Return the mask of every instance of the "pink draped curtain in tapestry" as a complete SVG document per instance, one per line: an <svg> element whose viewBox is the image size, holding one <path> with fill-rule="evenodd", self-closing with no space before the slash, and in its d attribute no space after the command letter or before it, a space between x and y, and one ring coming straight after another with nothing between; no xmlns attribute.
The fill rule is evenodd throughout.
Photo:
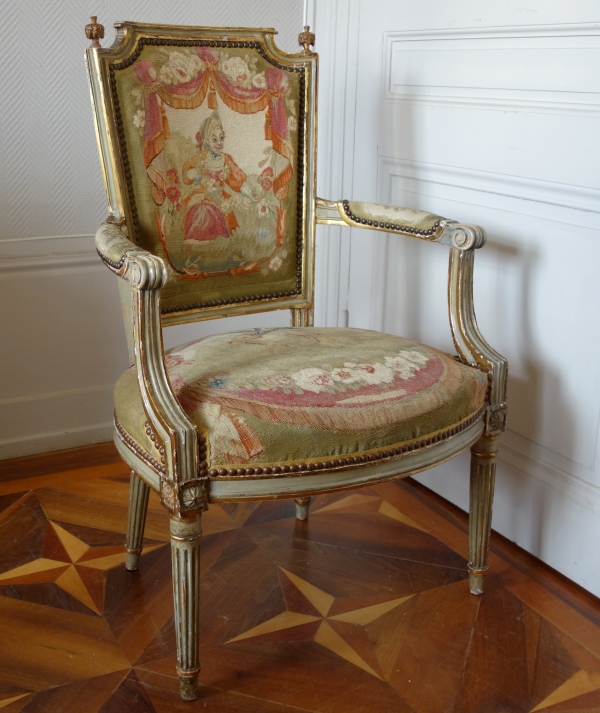
<svg viewBox="0 0 600 713"><path fill-rule="evenodd" d="M163 150L169 135L168 123L161 101L176 109L191 109L200 106L208 93L208 105L212 110L217 108L216 93L230 109L243 114L251 114L266 109L265 122L265 138L271 142L275 151L289 161L285 169L275 176L273 188L276 197L282 201L287 195L289 182L293 173L293 150L289 141L285 97L290 87L288 79L283 71L272 67L265 71L266 88L237 86L218 68L219 54L215 50L199 46L196 51L206 68L187 82L175 85L160 82L155 64L149 60L138 62L134 69L136 77L144 89L145 100L144 149L144 162L154 186L154 198L160 204L164 201L165 177L151 164Z"/></svg>

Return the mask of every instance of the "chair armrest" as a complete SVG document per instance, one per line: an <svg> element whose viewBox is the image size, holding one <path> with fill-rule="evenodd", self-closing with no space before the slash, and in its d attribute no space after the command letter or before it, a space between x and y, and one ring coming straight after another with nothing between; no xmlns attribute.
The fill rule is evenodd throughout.
<svg viewBox="0 0 600 713"><path fill-rule="evenodd" d="M97 229L95 240L96 249L101 259L109 269L130 282L133 278L133 266L137 257L149 256L151 258L156 257L131 242L123 232L122 226L110 218ZM161 263L161 258L155 258ZM162 287L163 282L158 288Z"/></svg>
<svg viewBox="0 0 600 713"><path fill-rule="evenodd" d="M488 376L488 406L485 435L494 435L505 429L506 416L507 361L486 342L478 328L475 316L473 297L473 282L474 250L485 245L485 233L481 227L464 225L427 212L377 204L343 201L327 201L317 197L316 208L316 223L351 226L394 233L447 245L451 248L448 287L448 302L450 323L453 339L461 361L486 372Z"/></svg>
<svg viewBox="0 0 600 713"><path fill-rule="evenodd" d="M165 461L161 478L161 493L163 500L177 515L183 508L180 496L179 484L198 478L198 448L196 427L183 410L172 391L166 372L160 311L160 291L167 279L167 269L162 259L134 245L124 234L119 225L113 222L106 222L96 232L96 246L101 258L110 269L130 283L132 300L132 325L135 363L141 396L150 427L160 441Z"/></svg>
<svg viewBox="0 0 600 713"><path fill-rule="evenodd" d="M422 211L379 204L350 201L327 201L317 197L316 206L316 215L317 223L344 225L398 234L443 244L461 250L465 250L482 247L485 243L485 233L480 227L462 225L454 221L445 219L440 216Z"/></svg>

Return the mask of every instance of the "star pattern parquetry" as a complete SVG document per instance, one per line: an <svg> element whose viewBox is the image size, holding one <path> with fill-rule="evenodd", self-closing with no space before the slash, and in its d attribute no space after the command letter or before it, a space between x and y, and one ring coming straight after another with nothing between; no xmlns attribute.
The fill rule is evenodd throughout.
<svg viewBox="0 0 600 713"><path fill-rule="evenodd" d="M52 582L98 615L102 613L104 597L104 572L125 562L126 553L123 546L92 547L57 523L48 520L42 556L38 558L0 574L0 585L34 584ZM161 545L156 545L145 548L145 553L150 551Z"/></svg>
<svg viewBox="0 0 600 713"><path fill-rule="evenodd" d="M247 713L277 713L282 707L336 713L371 710L405 713L481 713L489 709L527 713L593 713L600 710L600 625L495 555L485 596L471 597L466 580L466 536L431 508L413 484L391 483L379 487L316 497L307 523L295 520L293 502L214 504L203 516L201 631L202 684L206 702L223 710L238 710L241 700ZM182 704L173 678L176 664L168 526L157 496L151 493L144 553L137 573L125 571L123 547L130 473L116 461L93 469L87 462L72 473L39 473L25 479L21 462L13 479L0 480L0 713L36 710L139 711L154 713L179 709Z"/></svg>
<svg viewBox="0 0 600 713"><path fill-rule="evenodd" d="M279 566L281 573L305 599L310 606L315 610L315 614L287 609L278 615L231 639L227 643L249 640L275 641L285 631L285 640L296 640L313 641L374 676L383 680L384 675L375 650L363 628L408 601L413 595L406 596L363 606L346 608L344 599L338 599L302 578Z"/></svg>

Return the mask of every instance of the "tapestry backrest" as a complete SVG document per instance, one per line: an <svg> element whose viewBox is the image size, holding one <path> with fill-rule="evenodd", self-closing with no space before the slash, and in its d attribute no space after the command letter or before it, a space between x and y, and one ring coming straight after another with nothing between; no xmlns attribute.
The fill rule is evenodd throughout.
<svg viewBox="0 0 600 713"><path fill-rule="evenodd" d="M116 25L117 37L112 47L86 50L98 135L110 213L119 220L125 220L131 241L165 260L170 278L161 293L161 310L166 324L270 309L311 306L313 299L315 120L316 55L307 50L292 56L279 51L273 41L274 30L164 26L124 22Z"/></svg>

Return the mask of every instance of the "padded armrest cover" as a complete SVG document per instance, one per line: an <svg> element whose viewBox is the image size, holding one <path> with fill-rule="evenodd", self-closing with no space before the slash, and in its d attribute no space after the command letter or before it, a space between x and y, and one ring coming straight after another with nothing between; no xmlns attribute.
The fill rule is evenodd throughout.
<svg viewBox="0 0 600 713"><path fill-rule="evenodd" d="M116 224L112 223L104 223L98 228L95 238L95 243L97 250L102 258L110 265L114 267L123 263L125 256L128 251L135 250L140 251L140 248L133 243L124 235Z"/></svg>
<svg viewBox="0 0 600 713"><path fill-rule="evenodd" d="M412 228L416 231L421 231L425 234L433 235L444 219L438 215L408 208L400 208L388 205L354 201L343 201L343 208L346 215L350 220L366 225L371 225L388 229L394 226Z"/></svg>

